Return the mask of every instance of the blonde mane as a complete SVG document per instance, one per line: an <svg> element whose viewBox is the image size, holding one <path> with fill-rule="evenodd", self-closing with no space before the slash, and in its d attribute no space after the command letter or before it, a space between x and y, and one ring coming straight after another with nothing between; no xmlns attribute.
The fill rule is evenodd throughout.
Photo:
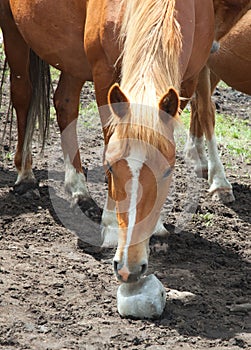
<svg viewBox="0 0 251 350"><path fill-rule="evenodd" d="M156 94L159 98L167 91L170 86L174 87L179 91L180 79L178 63L181 49L181 38L180 27L175 17L175 4L176 0L123 0L124 14L121 29L121 38L123 42L122 70L121 74L122 78L121 84L121 88L126 90L126 93L138 96L139 101L131 101L134 102L140 102L144 104L148 104L149 100L145 95L149 87L156 89Z"/></svg>
<svg viewBox="0 0 251 350"><path fill-rule="evenodd" d="M127 119L131 125L138 125L142 126L147 124L148 130L152 129L161 132L163 128L158 116L158 103L161 97L172 87L179 91L181 78L179 72L179 58L182 44L182 40L180 26L175 17L175 0L122 0L122 6L123 16L120 35L123 49L122 55L121 80L121 89L125 92L131 103L131 112ZM113 119L112 124L117 123Z"/></svg>

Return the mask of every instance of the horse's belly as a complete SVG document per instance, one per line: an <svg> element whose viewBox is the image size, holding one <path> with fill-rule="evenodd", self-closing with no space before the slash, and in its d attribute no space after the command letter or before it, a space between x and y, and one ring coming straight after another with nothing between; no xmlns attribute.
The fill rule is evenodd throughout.
<svg viewBox="0 0 251 350"><path fill-rule="evenodd" d="M251 19L251 9L247 13L221 41L221 47L218 52L210 56L208 63L210 69L229 85L236 89L248 94L251 94L251 25L250 27Z"/></svg>
<svg viewBox="0 0 251 350"><path fill-rule="evenodd" d="M57 1L53 0L10 0L10 4L14 19L17 25L19 30L27 43L40 57L53 66L74 76L83 80L91 80L91 74L89 65L87 61L84 49L84 28L86 11L85 10L85 1L74 1L70 2L66 0ZM71 6L69 9L69 2Z"/></svg>

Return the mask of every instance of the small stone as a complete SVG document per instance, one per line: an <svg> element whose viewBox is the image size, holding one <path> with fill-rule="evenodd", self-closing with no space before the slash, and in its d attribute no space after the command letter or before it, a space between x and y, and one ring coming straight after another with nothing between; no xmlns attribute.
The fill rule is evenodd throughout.
<svg viewBox="0 0 251 350"><path fill-rule="evenodd" d="M166 292L164 287L160 281L152 274L148 276L141 278L138 282L134 283L125 283L120 285L117 292L117 306L119 314L124 317L131 317L139 319L152 319L160 317L163 312L166 302Z"/></svg>
<svg viewBox="0 0 251 350"><path fill-rule="evenodd" d="M180 291L172 289L170 289L167 294L167 298L170 300L180 300L184 302L188 302L194 299L196 296L195 294L190 292L184 291Z"/></svg>

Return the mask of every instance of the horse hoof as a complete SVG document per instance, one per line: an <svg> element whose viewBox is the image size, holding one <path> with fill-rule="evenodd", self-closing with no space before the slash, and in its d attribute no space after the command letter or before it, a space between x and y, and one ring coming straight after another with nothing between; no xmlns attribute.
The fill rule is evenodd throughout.
<svg viewBox="0 0 251 350"><path fill-rule="evenodd" d="M215 190L212 194L212 200L217 201L221 201L223 203L230 203L235 201L235 198L231 189L226 190L218 189L219 190Z"/></svg>
<svg viewBox="0 0 251 350"><path fill-rule="evenodd" d="M24 180L19 183L14 185L13 188L14 193L18 194L19 195L24 195L29 192L36 191L38 188L38 182L34 179L30 179L28 180Z"/></svg>
<svg viewBox="0 0 251 350"><path fill-rule="evenodd" d="M84 214L94 222L100 225L101 224L102 214L102 210L96 203L93 199L89 197L87 198L82 198L82 197L78 199L77 203Z"/></svg>

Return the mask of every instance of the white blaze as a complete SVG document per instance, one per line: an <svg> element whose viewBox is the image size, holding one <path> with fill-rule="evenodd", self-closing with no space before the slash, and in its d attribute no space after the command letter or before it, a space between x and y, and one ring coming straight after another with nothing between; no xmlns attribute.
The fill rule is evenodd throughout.
<svg viewBox="0 0 251 350"><path fill-rule="evenodd" d="M130 196L130 201L128 211L128 226L127 231L126 244L124 250L124 265L128 266L128 252L129 246L131 242L134 228L136 222L137 208L138 194L140 185L139 182L139 176L145 160L145 150L144 152L140 146L136 148L131 150L131 152L127 159L126 159L132 175L131 182L130 193L127 194Z"/></svg>

